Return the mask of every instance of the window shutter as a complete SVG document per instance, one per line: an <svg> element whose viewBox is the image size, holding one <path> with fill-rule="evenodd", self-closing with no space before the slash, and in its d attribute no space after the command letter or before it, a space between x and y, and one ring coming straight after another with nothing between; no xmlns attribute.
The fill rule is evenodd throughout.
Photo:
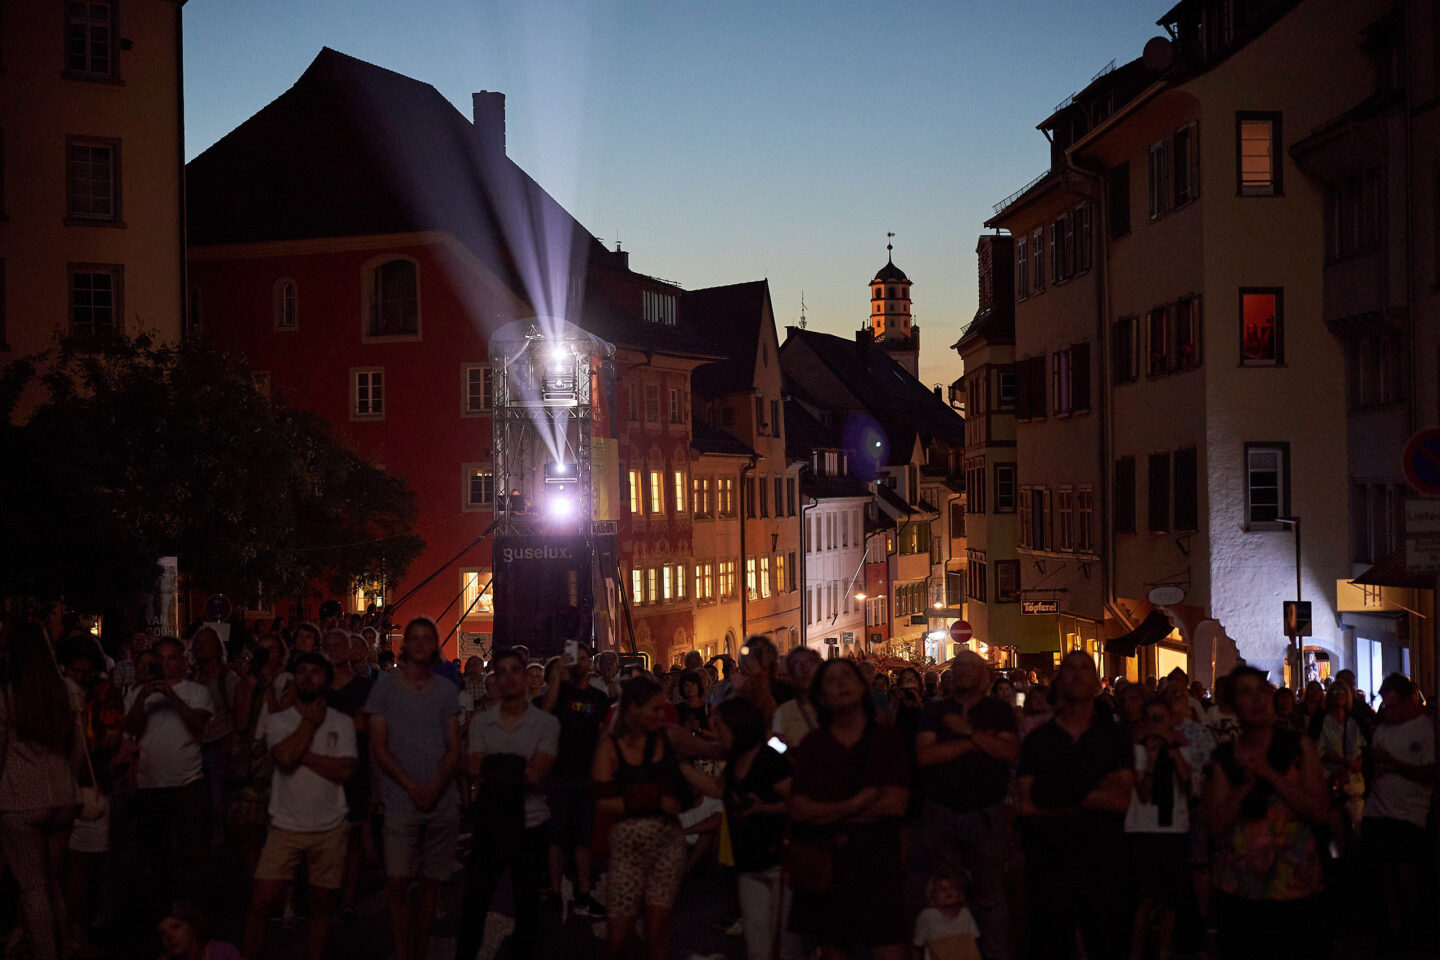
<svg viewBox="0 0 1440 960"><path fill-rule="evenodd" d="M1136 528L1136 466L1134 457L1123 457L1115 462L1114 530L1118 533L1134 533Z"/></svg>
<svg viewBox="0 0 1440 960"><path fill-rule="evenodd" d="M1171 457L1169 452L1150 454L1148 468L1148 529L1152 532L1165 532L1169 530L1171 466Z"/></svg>
<svg viewBox="0 0 1440 960"><path fill-rule="evenodd" d="M1072 409L1076 411L1087 411L1091 409L1090 388L1090 374L1089 343L1081 343L1071 347L1071 372Z"/></svg>
<svg viewBox="0 0 1440 960"><path fill-rule="evenodd" d="M1187 448L1175 451L1173 462L1174 488L1174 528L1178 531L1193 531L1198 529L1198 456L1196 448Z"/></svg>
<svg viewBox="0 0 1440 960"><path fill-rule="evenodd" d="M1031 418L1032 404L1030 394L1030 385L1028 375L1028 361L1022 360L1016 365L1018 374L1016 383L1015 415L1018 420L1027 420ZM973 416L973 412L966 411Z"/></svg>

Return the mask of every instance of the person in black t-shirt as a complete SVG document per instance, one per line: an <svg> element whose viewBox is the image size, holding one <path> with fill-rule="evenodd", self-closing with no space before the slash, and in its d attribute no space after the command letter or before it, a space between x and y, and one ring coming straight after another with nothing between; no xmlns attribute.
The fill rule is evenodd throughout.
<svg viewBox="0 0 1440 960"><path fill-rule="evenodd" d="M1044 923L1030 924L1030 956L1039 960L1069 955L1078 930L1089 960L1116 960L1126 955L1129 927L1126 898L1116 893L1124 889L1123 822L1134 785L1132 744L1126 732L1096 703L1100 683L1093 658L1080 650L1065 655L1055 679L1056 710L1053 718L1026 736L1021 749L1018 778L1027 901L1045 911Z"/></svg>
<svg viewBox="0 0 1440 960"><path fill-rule="evenodd" d="M557 757L546 789L554 833L549 858L551 885L550 907L558 904L567 861L573 858L576 877L576 893L573 899L573 910L579 915L593 918L604 917L604 908L591 897L591 846L594 818L594 807L590 791L591 767L605 718L610 706L608 696L590 684L591 654L587 647L579 645L575 663L568 665L568 675L552 699L548 691L546 699L561 726Z"/></svg>
<svg viewBox="0 0 1440 960"><path fill-rule="evenodd" d="M1005 868L1009 858L1009 828L1002 806L1009 784L1011 767L1019 753L1018 725L1012 707L986 694L990 682L987 664L978 654L966 650L953 662L953 695L926 704L920 719L915 758L925 777L925 799L922 816L922 842L912 846L914 866L928 866L928 872L970 877L967 897L982 933L978 943L985 958L1007 958L1009 921L1006 897Z"/></svg>

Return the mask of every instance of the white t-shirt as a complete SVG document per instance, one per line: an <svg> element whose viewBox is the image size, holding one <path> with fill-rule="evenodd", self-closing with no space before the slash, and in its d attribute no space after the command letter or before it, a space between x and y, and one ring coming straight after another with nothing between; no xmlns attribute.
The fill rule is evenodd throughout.
<svg viewBox="0 0 1440 960"><path fill-rule="evenodd" d="M557 756L560 728L559 719L530 703L513 727L507 727L502 720L499 704L473 716L469 729L469 754L508 754L524 757L527 762L539 754ZM550 813L543 791L532 787L526 793L524 804L525 826L531 828L541 825L549 819Z"/></svg>
<svg viewBox="0 0 1440 960"><path fill-rule="evenodd" d="M192 734L164 693L154 693L146 701L147 724L139 742L139 757L136 769L136 784L139 789L161 788L183 786L202 778L201 741ZM194 710L213 713L214 707L209 690L204 685L188 680L182 680L173 686L174 692L185 705ZM142 692L142 687L134 687L127 693L125 704L128 713Z"/></svg>
<svg viewBox="0 0 1440 960"><path fill-rule="evenodd" d="M274 772L268 809L272 825L287 830L302 832L322 832L337 826L345 817L348 810L342 783L330 780L303 764L288 774L277 767ZM357 757L355 729L351 718L335 709L327 709L324 719L314 733L308 750L316 755L330 757ZM297 709L291 707L267 717L265 731L266 748L272 749L300 727L301 717Z"/></svg>
<svg viewBox="0 0 1440 960"><path fill-rule="evenodd" d="M1187 791L1175 777L1172 823L1162 827L1159 822L1159 806L1154 801L1152 791L1152 802L1146 803L1141 801L1137 790L1133 789L1124 822L1124 832L1129 833L1187 833L1189 826L1189 817ZM1135 771L1137 778L1147 770L1148 753L1143 744L1134 744Z"/></svg>
<svg viewBox="0 0 1440 960"><path fill-rule="evenodd" d="M1365 800L1364 818L1390 818L1404 820L1425 828L1431 798L1431 787L1427 784L1417 783L1392 770L1381 767ZM1435 747L1433 721L1423 714L1403 723L1383 723L1374 731L1372 747L1383 749L1401 762L1419 766L1435 763Z"/></svg>
<svg viewBox="0 0 1440 960"><path fill-rule="evenodd" d="M938 909L931 907L921 911L916 921L914 946L926 949L926 955L933 960L944 960L979 956L975 942L981 935L972 914L967 907L961 907L957 915L951 918Z"/></svg>

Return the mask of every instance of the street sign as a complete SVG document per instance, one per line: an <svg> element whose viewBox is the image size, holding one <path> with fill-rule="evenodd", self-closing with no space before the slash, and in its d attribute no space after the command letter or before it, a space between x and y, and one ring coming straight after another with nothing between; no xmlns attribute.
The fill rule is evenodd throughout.
<svg viewBox="0 0 1440 960"><path fill-rule="evenodd" d="M1307 637L1312 635L1312 617L1310 601L1284 601L1283 606L1283 619L1286 635L1292 637Z"/></svg>
<svg viewBox="0 0 1440 960"><path fill-rule="evenodd" d="M949 629L949 634L952 641L956 643L963 644L969 641L973 636L973 627L965 620L961 619L952 623Z"/></svg>
<svg viewBox="0 0 1440 960"><path fill-rule="evenodd" d="M828 645L837 645L839 641L837 637L827 637L824 642Z"/></svg>
<svg viewBox="0 0 1440 960"><path fill-rule="evenodd" d="M1402 470L1406 479L1414 489L1428 497L1440 497L1440 429L1432 428L1416 432L1407 443L1402 454Z"/></svg>
<svg viewBox="0 0 1440 960"><path fill-rule="evenodd" d="M1440 500L1411 498L1405 501L1406 568L1413 573L1440 573Z"/></svg>
<svg viewBox="0 0 1440 960"><path fill-rule="evenodd" d="M910 625L927 625L928 621L928 617L924 614L912 614L909 621Z"/></svg>
<svg viewBox="0 0 1440 960"><path fill-rule="evenodd" d="M1020 600L1021 615L1053 615L1058 613L1058 600Z"/></svg>

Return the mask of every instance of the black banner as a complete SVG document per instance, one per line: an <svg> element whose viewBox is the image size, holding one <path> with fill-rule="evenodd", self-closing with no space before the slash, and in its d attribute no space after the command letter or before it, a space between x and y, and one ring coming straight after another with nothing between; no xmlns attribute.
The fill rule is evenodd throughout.
<svg viewBox="0 0 1440 960"><path fill-rule="evenodd" d="M590 548L583 537L497 537L493 551L494 649L525 645L534 659L563 654L566 640L592 641L593 598Z"/></svg>

